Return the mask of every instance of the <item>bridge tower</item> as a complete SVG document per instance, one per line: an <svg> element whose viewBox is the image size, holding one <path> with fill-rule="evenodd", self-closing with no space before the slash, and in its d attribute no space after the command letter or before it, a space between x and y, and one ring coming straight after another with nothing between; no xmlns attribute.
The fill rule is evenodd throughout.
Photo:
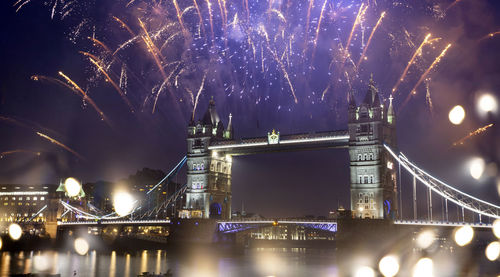
<svg viewBox="0 0 500 277"><path fill-rule="evenodd" d="M380 102L379 91L371 77L367 93L362 103L357 106L353 94L349 93L348 121L349 141L350 171L351 205L351 209L355 218L373 218L377 219L384 218L392 219L397 215L398 211L396 172L396 163L389 153L384 150L383 143L395 148L396 142L395 115L392 104L392 95L389 99L388 105Z"/></svg>
<svg viewBox="0 0 500 277"><path fill-rule="evenodd" d="M180 218L207 218L230 219L231 213L231 173L232 157L218 152L207 149L213 141L230 140L233 138L233 133L231 115L229 115L228 127L225 129L223 124L216 110L215 101L211 98L208 108L202 119L195 123L193 118L188 126L187 143L187 185L185 209L179 212Z"/></svg>

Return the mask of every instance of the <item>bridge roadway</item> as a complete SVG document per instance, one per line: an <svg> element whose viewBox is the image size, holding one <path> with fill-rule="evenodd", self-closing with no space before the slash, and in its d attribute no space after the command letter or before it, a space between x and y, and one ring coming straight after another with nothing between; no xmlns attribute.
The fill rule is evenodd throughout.
<svg viewBox="0 0 500 277"><path fill-rule="evenodd" d="M208 149L214 151L220 151L235 156L240 155L244 155L267 152L286 151L309 150L331 148L347 148L349 140L349 135L347 130L341 130L339 131L334 131L310 133L287 135L283 135L275 134L280 137L275 141L270 141L269 136L264 137L240 139L238 140L228 140L212 142Z"/></svg>
<svg viewBox="0 0 500 277"><path fill-rule="evenodd" d="M315 220L293 219L264 219L260 220L241 220L217 221L217 231L224 233L232 233L260 227L286 225L300 225L309 228L332 232L337 232L338 228L336 220ZM57 226L85 226L108 225L124 225L122 226L132 225L155 226L168 225L172 224L171 220L167 219L163 220L130 220L76 221L66 222L58 221ZM404 225L417 227L422 226L447 227L453 227L470 226L474 228L492 228L492 224L488 223L447 222L439 221L411 220L396 220L392 222L396 225Z"/></svg>

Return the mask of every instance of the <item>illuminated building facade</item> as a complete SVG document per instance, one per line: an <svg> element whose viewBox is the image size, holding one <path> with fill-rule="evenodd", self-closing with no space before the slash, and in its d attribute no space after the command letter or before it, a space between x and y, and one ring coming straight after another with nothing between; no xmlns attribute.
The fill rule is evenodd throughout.
<svg viewBox="0 0 500 277"><path fill-rule="evenodd" d="M214 218L229 219L231 215L231 172L232 158L228 155L221 155L216 151L212 151L208 149L211 142L221 140L230 140L233 136L232 123L230 114L227 129L220 119L215 107L215 101L211 99L207 110L202 119L195 123L193 120L188 127L188 133L187 142L188 146L187 153L187 186L185 208L178 213L181 218Z"/></svg>
<svg viewBox="0 0 500 277"><path fill-rule="evenodd" d="M396 143L395 116L392 104L392 96L389 100L389 104L385 105L380 102L379 93L372 78L363 102L357 107L353 94L349 93L348 123L349 135L350 174L351 194L351 207L353 214L356 218L393 218L397 213L397 188L395 168L395 161L383 148L384 143L395 149Z"/></svg>
<svg viewBox="0 0 500 277"><path fill-rule="evenodd" d="M44 222L51 220L50 211L54 207L50 200L58 198L56 194L57 185L23 185L15 184L13 185L5 184L0 186L0 222L17 222L21 221Z"/></svg>

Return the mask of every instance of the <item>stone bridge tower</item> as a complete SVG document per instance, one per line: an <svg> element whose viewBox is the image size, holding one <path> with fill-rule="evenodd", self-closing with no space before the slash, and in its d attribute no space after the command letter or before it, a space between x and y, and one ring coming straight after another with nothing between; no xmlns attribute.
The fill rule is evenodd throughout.
<svg viewBox="0 0 500 277"><path fill-rule="evenodd" d="M215 101L211 98L208 108L202 119L195 123L193 118L188 127L187 142L187 185L185 209L179 212L179 217L184 218L205 218L230 219L231 215L231 173L232 157L218 152L209 150L210 142L222 140L231 140L233 137L231 115L229 115L228 126L225 128L216 110Z"/></svg>
<svg viewBox="0 0 500 277"><path fill-rule="evenodd" d="M389 103L381 104L378 90L371 77L368 90L362 103L357 107L353 94L349 93L348 121L349 141L350 171L351 209L356 218L373 218L377 219L384 218L392 219L398 214L396 171L395 170L396 164L392 157L385 150L383 146L384 143L392 147L396 146L395 116L392 104L392 95L389 99Z"/></svg>

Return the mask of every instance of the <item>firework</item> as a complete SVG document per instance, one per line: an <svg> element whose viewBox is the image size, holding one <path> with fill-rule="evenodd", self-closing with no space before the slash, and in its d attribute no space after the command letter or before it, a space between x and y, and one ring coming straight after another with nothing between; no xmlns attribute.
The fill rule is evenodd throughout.
<svg viewBox="0 0 500 277"><path fill-rule="evenodd" d="M323 14L326 6L327 0L325 0L322 6L322 7L318 21L318 24L316 30L315 37L313 45L312 60L314 60L314 58L316 50L318 38L322 20L323 18Z"/></svg>
<svg viewBox="0 0 500 277"><path fill-rule="evenodd" d="M484 40L490 38L491 38L499 34L500 34L500 31L495 31L497 32L493 32L488 34L480 39L480 40Z"/></svg>
<svg viewBox="0 0 500 277"><path fill-rule="evenodd" d="M212 41L214 41L214 35L213 18L211 4L210 0L206 0L207 6L209 17L209 22L211 31Z"/></svg>
<svg viewBox="0 0 500 277"><path fill-rule="evenodd" d="M401 108L402 109L410 99L412 95L416 95L416 89L425 79L430 72L440 61L443 58L447 51L451 46L451 44L448 44L441 53L433 62L429 67L422 75L411 91L410 93L405 100L402 105Z"/></svg>
<svg viewBox="0 0 500 277"><path fill-rule="evenodd" d="M180 64L179 62L173 62L177 64L176 66L170 73L161 85L156 94L156 95L152 111L153 115L154 114L159 96L169 82L174 73L179 68Z"/></svg>
<svg viewBox="0 0 500 277"><path fill-rule="evenodd" d="M307 43L309 31L309 25L311 10L312 9L314 0L309 0L309 4L307 12L306 23L305 31L304 42L304 52L307 44Z"/></svg>
<svg viewBox="0 0 500 277"><path fill-rule="evenodd" d="M93 37L88 37L88 39L93 41L96 44L94 45L98 45L102 47L105 51L110 52L112 51L104 44L104 43Z"/></svg>
<svg viewBox="0 0 500 277"><path fill-rule="evenodd" d="M279 64L284 76L284 77L287 81L291 91L295 103L297 104L298 102L295 92L294 88L290 79L287 71L286 68L279 58L275 52L273 52L269 47L268 49L272 54L276 62Z"/></svg>
<svg viewBox="0 0 500 277"><path fill-rule="evenodd" d="M66 150L71 153L77 157L82 160L85 160L85 158L75 151L62 143L42 133L38 132L36 132L37 135L51 142L51 143L56 145Z"/></svg>
<svg viewBox="0 0 500 277"><path fill-rule="evenodd" d="M8 155L19 153L25 153L32 154L38 156L42 155L41 154L41 152L31 151L32 150L18 149L14 149L16 150L12 150L1 152L0 155L0 159L1 159Z"/></svg>
<svg viewBox="0 0 500 277"><path fill-rule="evenodd" d="M489 128L493 126L495 124L489 124L485 126L479 128L474 131L470 132L468 135L453 143L452 146L456 146L463 145L468 139L484 132Z"/></svg>
<svg viewBox="0 0 500 277"><path fill-rule="evenodd" d="M462 0L456 0L450 4L445 10L445 13L447 11L461 1Z"/></svg>
<svg viewBox="0 0 500 277"><path fill-rule="evenodd" d="M132 36L135 36L134 32L129 28L127 24L125 24L122 20L115 16L111 17L117 22L119 23L121 27L126 29Z"/></svg>
<svg viewBox="0 0 500 277"><path fill-rule="evenodd" d="M96 66L101 73L105 76L107 81L112 85L129 107L132 113L134 113L134 109L132 105L120 88L111 78L108 74L102 67L98 62L91 57L89 57L90 62Z"/></svg>
<svg viewBox="0 0 500 277"><path fill-rule="evenodd" d="M421 52L422 48L428 41L431 36L430 32L429 34L427 34L423 41L414 53L410 60L409 61L402 74L395 85L392 90L392 94L394 94L397 90L397 89L400 84L404 79L410 67L413 63L415 59Z"/></svg>
<svg viewBox="0 0 500 277"><path fill-rule="evenodd" d="M204 36L206 32L205 29L203 22L203 20L200 9L198 5L196 0L193 0L193 2L195 9L196 9L199 20L199 27L203 32Z"/></svg>
<svg viewBox="0 0 500 277"><path fill-rule="evenodd" d="M199 98L200 95L202 91L204 86L207 73L206 71L203 76L202 81L199 88L198 92L194 101L193 107L192 118L190 119L194 120L195 113Z"/></svg>
<svg viewBox="0 0 500 277"><path fill-rule="evenodd" d="M360 68L359 67L362 61L365 56L367 50L373 37L373 36L381 22L385 15L385 12L382 12L378 20L369 37L365 47L364 48L359 60L357 64L356 63L356 68Z"/></svg>
<svg viewBox="0 0 500 277"><path fill-rule="evenodd" d="M102 120L103 120L110 126L112 126L110 122L102 111L96 104L88 95L88 94L81 89L77 84L66 75L63 72L59 71L58 74L64 78L71 86L72 91L75 91L80 94L83 100L88 102L95 110L98 113Z"/></svg>
<svg viewBox="0 0 500 277"><path fill-rule="evenodd" d="M172 0L175 8L176 10L178 20L180 25L183 32L183 34L187 35L188 32L187 31L185 27L182 19L182 15L180 9L178 5L177 0Z"/></svg>

